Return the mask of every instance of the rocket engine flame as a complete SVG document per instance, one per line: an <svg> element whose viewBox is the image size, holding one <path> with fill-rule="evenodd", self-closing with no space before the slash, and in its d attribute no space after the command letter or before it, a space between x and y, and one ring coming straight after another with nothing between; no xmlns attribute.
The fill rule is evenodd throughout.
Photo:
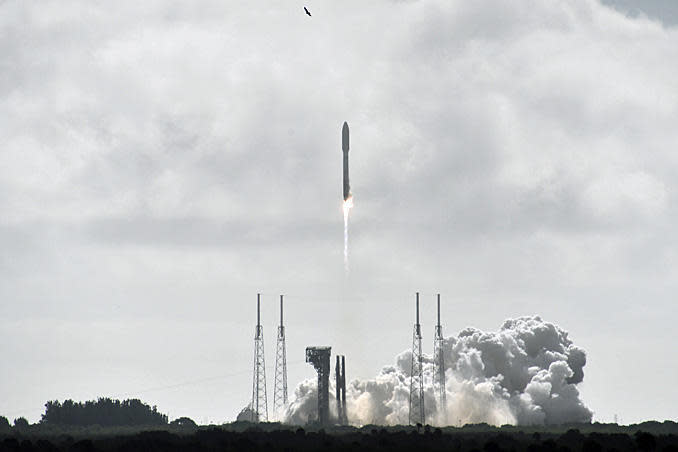
<svg viewBox="0 0 678 452"><path fill-rule="evenodd" d="M348 222L350 210L353 206L353 198L351 194L343 203L344 227L344 265L346 274L348 274L349 269L348 258Z"/></svg>

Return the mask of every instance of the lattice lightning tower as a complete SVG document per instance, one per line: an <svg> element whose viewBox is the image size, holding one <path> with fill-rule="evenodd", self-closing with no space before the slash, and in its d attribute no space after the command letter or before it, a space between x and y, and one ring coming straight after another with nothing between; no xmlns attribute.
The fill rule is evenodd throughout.
<svg viewBox="0 0 678 452"><path fill-rule="evenodd" d="M260 294L257 294L257 322L254 340L254 358L253 381L252 399L251 404L252 418L252 422L268 421L267 398L266 385L264 350L263 329L260 323Z"/></svg>
<svg viewBox="0 0 678 452"><path fill-rule="evenodd" d="M425 420L422 361L422 343L421 328L419 322L419 294L417 291L416 296L416 321L413 332L412 357L411 377L410 386L409 413L409 424L414 425L418 423L424 426Z"/></svg>
<svg viewBox="0 0 678 452"><path fill-rule="evenodd" d="M434 370L433 374L434 384L434 389L437 390L438 400L438 412L440 412L444 423L447 421L446 416L446 399L445 376L442 327L440 321L440 294L437 294L437 323L435 328L434 349Z"/></svg>
<svg viewBox="0 0 678 452"><path fill-rule="evenodd" d="M285 329L283 322L283 295L280 295L280 324L278 329L276 359L275 376L274 395L274 410L279 419L283 414L288 402L287 372L286 359Z"/></svg>

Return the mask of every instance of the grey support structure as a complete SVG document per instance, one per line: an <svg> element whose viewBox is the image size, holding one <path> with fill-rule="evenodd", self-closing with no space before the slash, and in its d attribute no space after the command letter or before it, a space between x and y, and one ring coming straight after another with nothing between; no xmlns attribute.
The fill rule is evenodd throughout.
<svg viewBox="0 0 678 452"><path fill-rule="evenodd" d="M348 425L346 406L346 387L345 364L345 356L341 355L337 355L336 358L335 372L336 384L337 420L338 425Z"/></svg>
<svg viewBox="0 0 678 452"><path fill-rule="evenodd" d="M441 420L445 423L447 422L446 415L446 398L445 373L443 341L442 326L440 320L440 294L437 294L437 323L435 328L434 345L434 373L433 371L434 388L437 393L438 412L441 413Z"/></svg>
<svg viewBox="0 0 678 452"><path fill-rule="evenodd" d="M287 406L288 402L287 372L286 357L285 328L283 322L283 295L280 295L280 324L278 328L276 358L274 388L274 411L278 419L281 419Z"/></svg>
<svg viewBox="0 0 678 452"><path fill-rule="evenodd" d="M409 402L409 424L414 425L418 424L425 425L425 420L424 395L423 388L422 350L422 340L421 329L419 321L419 294L417 291L416 296L416 320L413 331L412 356Z"/></svg>
<svg viewBox="0 0 678 452"><path fill-rule="evenodd" d="M254 340L254 361L252 399L251 404L252 422L268 421L267 397L266 388L265 363L264 351L263 328L260 322L260 294L257 294L257 321Z"/></svg>
<svg viewBox="0 0 678 452"><path fill-rule="evenodd" d="M331 347L324 346L306 347L306 362L311 363L317 372L318 378L318 423L321 425L329 425L329 383L330 365Z"/></svg>

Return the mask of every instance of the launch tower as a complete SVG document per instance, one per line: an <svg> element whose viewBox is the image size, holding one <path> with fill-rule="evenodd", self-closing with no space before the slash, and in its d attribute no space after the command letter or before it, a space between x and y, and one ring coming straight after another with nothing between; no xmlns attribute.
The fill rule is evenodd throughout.
<svg viewBox="0 0 678 452"><path fill-rule="evenodd" d="M409 424L414 425L418 424L425 425L425 420L423 382L422 359L422 342L421 329L419 321L419 294L417 291L416 296L416 320L413 331L412 356L410 385L409 412Z"/></svg>
<svg viewBox="0 0 678 452"><path fill-rule="evenodd" d="M266 388L265 364L264 353L263 328L260 323L260 294L257 294L257 323L255 331L254 344L254 358L253 383L251 407L252 417L252 422L268 421L267 399Z"/></svg>
<svg viewBox="0 0 678 452"><path fill-rule="evenodd" d="M330 365L331 347L325 346L319 347L306 347L306 362L311 363L317 371L318 379L318 423L322 425L328 425L329 421L329 383Z"/></svg>
<svg viewBox="0 0 678 452"><path fill-rule="evenodd" d="M287 374L286 357L285 330L283 322L283 295L280 295L280 324L278 328L276 359L274 387L274 411L279 420L281 418L288 402Z"/></svg>
<svg viewBox="0 0 678 452"><path fill-rule="evenodd" d="M438 401L438 410L444 417L446 414L446 398L445 375L442 328L440 320L440 294L437 294L437 323L435 328L434 347L434 370L433 374L434 384L434 389L437 390ZM442 422L446 422L445 416Z"/></svg>

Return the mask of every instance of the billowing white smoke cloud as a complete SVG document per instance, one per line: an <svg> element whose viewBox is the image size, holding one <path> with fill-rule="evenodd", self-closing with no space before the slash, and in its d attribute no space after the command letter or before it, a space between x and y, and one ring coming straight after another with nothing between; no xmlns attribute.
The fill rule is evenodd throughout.
<svg viewBox="0 0 678 452"><path fill-rule="evenodd" d="M446 376L447 406L442 409L437 405L432 381L433 363L430 357L424 357L426 423L437 425L450 425L485 422L493 425L512 424L555 424L567 422L590 422L593 413L581 402L576 385L583 380L583 368L586 362L585 352L570 341L567 332L537 316L506 320L498 332L483 332L474 328L466 328L456 337L445 338L444 353ZM356 425L375 424L397 425L407 423L411 364L411 350L397 355L394 365L384 367L373 380L352 380L347 387L347 403L349 422ZM317 390L315 380L307 380L296 386L295 397L284 416L287 423L302 424L317 417Z"/></svg>

